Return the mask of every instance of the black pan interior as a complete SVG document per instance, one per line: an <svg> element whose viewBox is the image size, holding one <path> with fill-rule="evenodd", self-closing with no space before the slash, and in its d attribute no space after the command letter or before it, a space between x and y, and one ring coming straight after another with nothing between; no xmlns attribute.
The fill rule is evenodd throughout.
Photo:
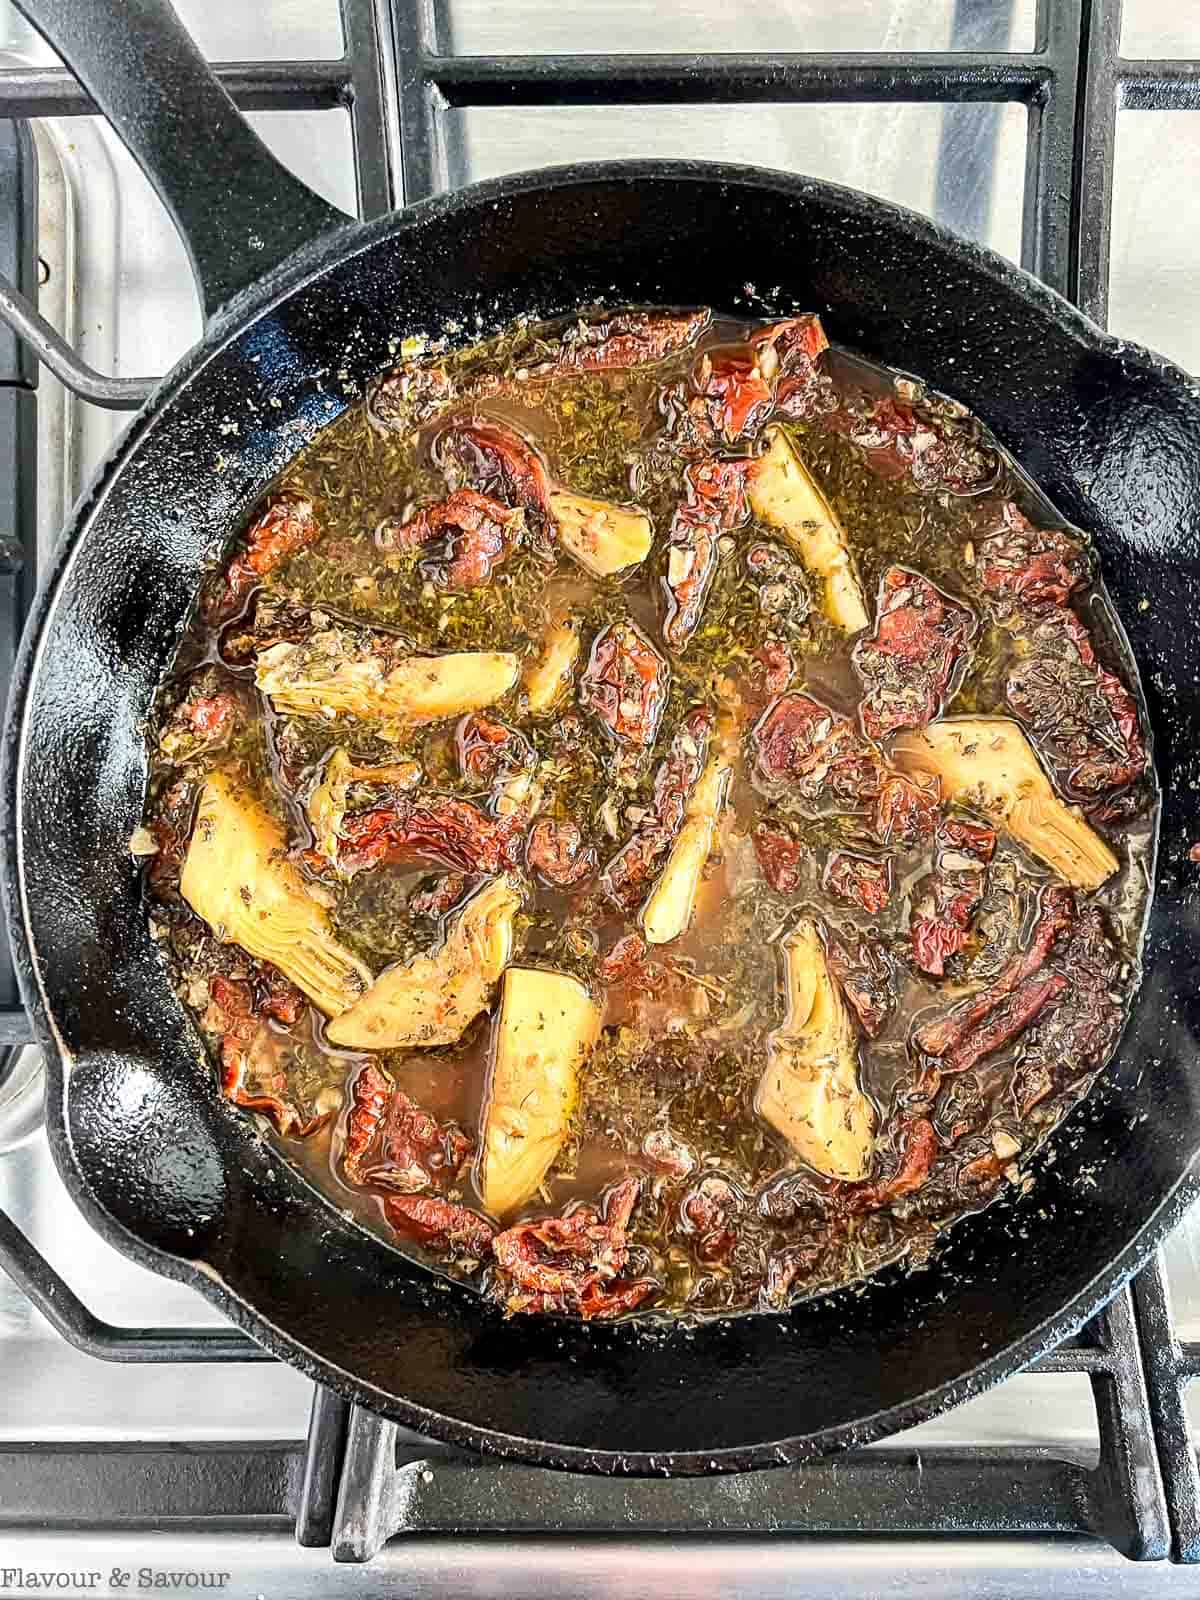
<svg viewBox="0 0 1200 1600"><path fill-rule="evenodd" d="M341 1391L442 1436L554 1464L605 1470L698 1472L764 1465L879 1435L979 1390L1076 1326L1128 1273L1182 1203L1179 1187L1200 1140L1196 1071L1200 874L1186 852L1200 837L1200 396L1175 368L1108 340L1032 281L908 214L821 184L748 170L652 165L576 170L474 190L313 249L233 312L137 422L82 508L23 663L24 708L7 737L11 911L21 919L25 989L63 1058L50 1087L55 1154L92 1221L130 1255L197 1284L250 1331ZM524 312L553 316L592 301L709 305L758 315L817 309L835 341L950 391L983 417L1068 517L1091 531L1142 672L1163 792L1162 845L1141 999L1103 1092L1071 1116L1032 1195L958 1224L936 1268L801 1306L785 1318L757 1317L665 1335L520 1318L507 1324L464 1292L449 1290L319 1200L219 1097L196 1034L158 969L126 844L140 818L146 767L141 724L185 622L201 569L281 465L393 358L400 337L457 326L460 341Z"/></svg>

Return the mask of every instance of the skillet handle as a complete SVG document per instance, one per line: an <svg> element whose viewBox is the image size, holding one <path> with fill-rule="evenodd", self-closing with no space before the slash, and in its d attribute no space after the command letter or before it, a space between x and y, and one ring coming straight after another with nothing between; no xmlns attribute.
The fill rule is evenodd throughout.
<svg viewBox="0 0 1200 1600"><path fill-rule="evenodd" d="M231 298L314 237L351 221L297 180L275 159L234 106L167 0L16 0L18 8L55 50L97 104L164 201L189 252L206 322Z"/></svg>

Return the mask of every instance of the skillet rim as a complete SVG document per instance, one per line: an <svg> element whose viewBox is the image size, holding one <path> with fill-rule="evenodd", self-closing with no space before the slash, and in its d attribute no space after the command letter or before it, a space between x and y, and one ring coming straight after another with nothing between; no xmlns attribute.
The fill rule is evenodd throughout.
<svg viewBox="0 0 1200 1600"><path fill-rule="evenodd" d="M843 213L876 221L921 239L950 261L983 273L1053 321L1083 351L1101 353L1200 394L1200 383L1161 354L1107 334L1059 293L986 247L960 237L918 213L843 185L748 165L686 161L637 160L570 164L513 174L425 200L366 223L353 223L315 238L230 301L154 391L100 464L74 508L41 582L24 630L0 752L0 833L5 849L2 891L20 989L46 1060L46 1130L56 1165L74 1201L105 1241L144 1267L192 1286L260 1344L344 1397L444 1442L545 1466L624 1475L693 1475L735 1472L787 1464L882 1437L924 1421L1005 1379L1078 1330L1120 1291L1200 1192L1200 1143L1186 1168L1129 1242L1068 1303L1020 1338L1005 1344L958 1376L868 1416L793 1437L707 1451L611 1452L500 1433L426 1409L353 1376L272 1323L202 1265L148 1244L103 1208L75 1154L66 1120L67 1088L63 1046L47 1006L26 913L21 791L27 712L45 635L70 569L109 490L139 451L146 430L223 349L260 317L338 264L437 217L484 208L514 195L647 180L705 183L813 199Z"/></svg>

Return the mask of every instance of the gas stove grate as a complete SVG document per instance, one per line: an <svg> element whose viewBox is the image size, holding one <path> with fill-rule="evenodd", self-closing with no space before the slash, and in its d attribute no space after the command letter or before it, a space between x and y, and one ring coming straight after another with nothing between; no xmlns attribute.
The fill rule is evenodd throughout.
<svg viewBox="0 0 1200 1600"><path fill-rule="evenodd" d="M580 1479L574 1475L439 1450L356 1406L345 1416L344 1460L337 1499L307 1508L308 1526L327 1534L335 1560L360 1562L371 1558L391 1538L452 1532L637 1536L658 1533L871 1535L1088 1534L1105 1538L1127 1557L1154 1561L1170 1554L1171 1531L1149 1418L1132 1298L1127 1288L1081 1335L1034 1365L1038 1373L1083 1372L1092 1380L1101 1448L1095 1467L1048 1449L984 1447L905 1449L903 1442L816 1460L785 1470L699 1479ZM342 1417L335 1399L320 1420L327 1436L334 1439Z"/></svg>
<svg viewBox="0 0 1200 1600"><path fill-rule="evenodd" d="M1 1527L155 1527L176 1519L214 1528L249 1515L265 1526L292 1526L301 1545L331 1546L337 1560L366 1561L390 1538L411 1533L610 1533L1092 1534L1134 1558L1200 1562L1200 1474L1183 1398L1187 1382L1200 1374L1200 1346L1178 1343L1159 1258L1080 1335L1034 1365L1035 1373L1087 1373L1095 1395L1101 1450L1095 1465L1046 1449L980 1448L913 1451L899 1444L731 1480L586 1480L445 1450L316 1388L308 1444L190 1444L186 1452L139 1445L21 1446L0 1449ZM465 170L452 112L462 107L887 101L1027 105L1029 113L1021 262L1100 321L1106 312L1113 159L1118 109L1200 109L1200 62L1120 59L1121 0L1038 0L1036 49L1022 53L455 56L444 9L432 0L341 0L345 53L337 62L231 63L219 75L243 110L345 108L352 122L360 216L457 186ZM235 1330L120 1329L96 1319L7 1217L0 1213L0 1263L67 1340L100 1359L135 1362L239 1361L271 1358ZM0 69L0 132L27 118L93 114L88 96L59 68ZM17 622L30 601L32 520L26 495L4 525L25 531L7 561L0 633L10 668ZM13 370L1 379L20 417L0 416L0 438L27 464L33 371L14 346ZM4 217L21 214L16 253L0 265L29 296L33 273L27 183L24 201L0 187ZM13 1007L0 1012L0 1045L29 1040L28 1021ZM96 377L68 356L83 396ZM0 952L0 990L12 976L6 948ZM137 405L136 396L114 393L106 403ZM976 0L956 0L964 24Z"/></svg>
<svg viewBox="0 0 1200 1600"><path fill-rule="evenodd" d="M1165 1293L1156 1262L1078 1336L1034 1365L1036 1374L1086 1373L1092 1383L1101 1443L1096 1463L1048 1448L967 1447L914 1450L898 1443L768 1472L711 1479L588 1479L464 1453L414 1435L317 1387L306 1448L297 1443L190 1442L186 1450L133 1444L0 1446L0 1528L91 1525L125 1529L181 1520L216 1527L239 1515L287 1525L303 1546L329 1547L339 1562L369 1561L390 1538L438 1534L702 1534L951 1535L1086 1535L1104 1539L1131 1559L1193 1558L1186 1501L1169 1503L1172 1467L1159 1471L1158 1422L1137 1324L1145 1300ZM247 1358L218 1333L209 1347L184 1331L142 1330L96 1340L96 1324L68 1293L55 1324L72 1342L102 1358L151 1362ZM1177 1385L1198 1360L1192 1350L1170 1368ZM10 1239L0 1237L0 1259L8 1263ZM1176 1418L1176 1455L1186 1427Z"/></svg>

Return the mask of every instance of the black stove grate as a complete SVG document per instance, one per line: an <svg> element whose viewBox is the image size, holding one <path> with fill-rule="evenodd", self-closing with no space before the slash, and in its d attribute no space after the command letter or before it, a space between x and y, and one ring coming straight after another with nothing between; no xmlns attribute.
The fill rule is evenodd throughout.
<svg viewBox="0 0 1200 1600"><path fill-rule="evenodd" d="M357 1407L349 1411L339 1495L316 1521L338 1561L368 1561L390 1538L453 1532L638 1536L653 1533L859 1535L1087 1534L1104 1538L1131 1559L1160 1560L1171 1552L1171 1529L1156 1456L1131 1294L1126 1288L1082 1334L1035 1365L1037 1373L1087 1373L1092 1384L1099 1428L1100 1454L1094 1465L1051 1450L1014 1447L905 1448L903 1442L814 1461L791 1469L703 1479L588 1479L584 1488L578 1476L440 1449ZM334 1400L322 1424L330 1435L340 1422Z"/></svg>
<svg viewBox="0 0 1200 1600"><path fill-rule="evenodd" d="M1200 1476L1183 1391L1200 1372L1200 1346L1177 1341L1160 1257L1080 1335L1034 1365L1035 1373L1086 1373L1094 1391L1101 1449L1095 1463L1051 1450L985 1447L919 1451L898 1444L735 1480L586 1480L454 1453L316 1389L307 1444L189 1444L187 1451L136 1445L18 1446L0 1450L0 1528L94 1525L153 1528L178 1519L214 1528L250 1514L263 1526L293 1526L300 1544L331 1547L337 1560L366 1561L392 1536L419 1533L612 1533L1093 1534L1133 1558L1200 1562ZM351 120L361 216L457 186L465 170L453 111L463 107L894 101L1029 107L1021 262L1101 322L1105 315L1117 109L1200 109L1200 61L1124 61L1119 54L1121 0L1038 0L1035 49L1017 53L456 56L441 0L390 0L390 15L374 0L341 0L345 53L337 62L228 63L219 74L242 109L347 109ZM120 1329L96 1319L12 1223L0 1212L0 1264L71 1343L101 1359L140 1362L239 1361L271 1358L235 1330ZM0 69L0 219L1 270L33 296L31 151L21 120L94 113L90 99L61 68ZM0 335L0 438L13 460L13 503L0 503L0 656L8 673L34 575L30 433L34 377L29 361ZM5 949L0 950L0 1046L28 1041ZM956 19L968 30L979 0L957 0ZM107 404L137 404L137 398L109 394Z"/></svg>

